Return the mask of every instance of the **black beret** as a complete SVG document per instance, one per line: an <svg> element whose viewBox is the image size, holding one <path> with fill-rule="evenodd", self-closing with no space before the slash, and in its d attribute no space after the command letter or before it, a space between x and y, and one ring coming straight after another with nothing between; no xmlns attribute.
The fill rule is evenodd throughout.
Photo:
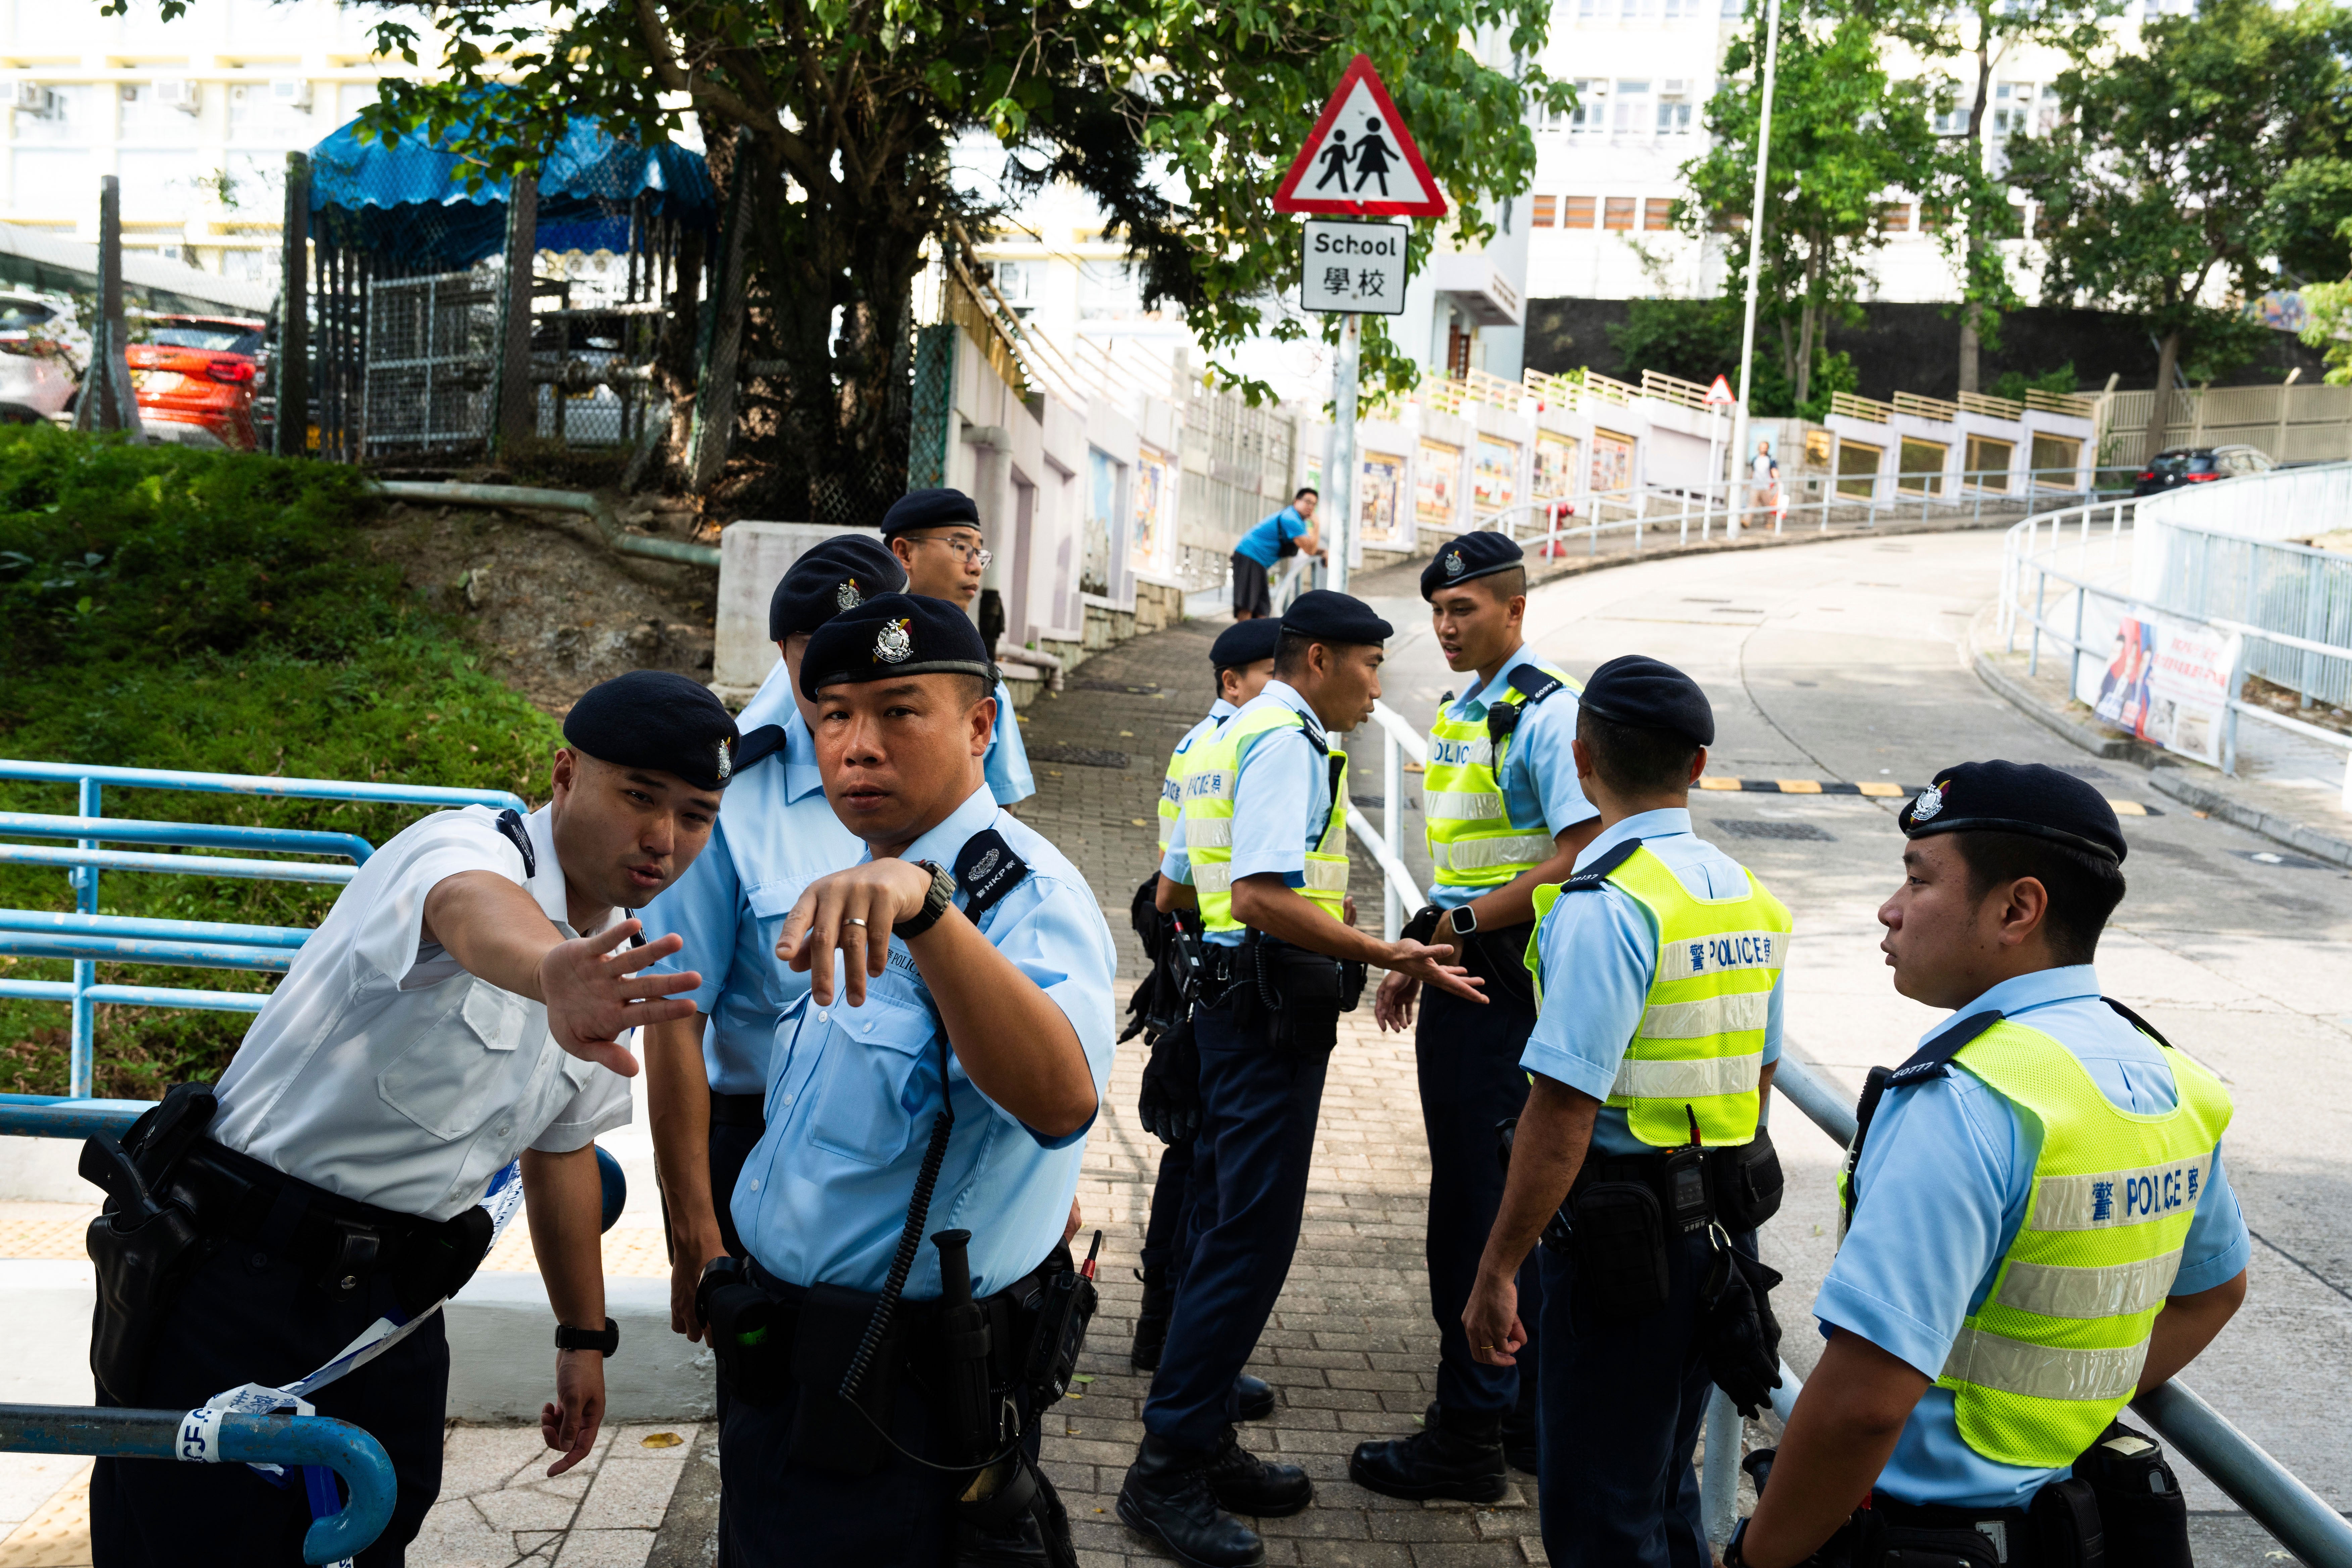
<svg viewBox="0 0 2352 1568"><path fill-rule="evenodd" d="M814 632L837 614L877 595L901 592L907 582L906 574L895 555L881 542L861 533L845 533L819 542L797 558L771 595L769 638L779 643L794 634Z"/></svg>
<svg viewBox="0 0 2352 1568"><path fill-rule="evenodd" d="M1522 564L1525 552L1506 534L1491 531L1477 531L1465 534L1443 546L1423 570L1419 583L1423 601L1432 601L1438 589L1507 570Z"/></svg>
<svg viewBox="0 0 2352 1568"><path fill-rule="evenodd" d="M1295 600L1279 623L1282 634L1305 637L1329 643L1350 644L1381 644L1392 635L1392 627L1360 600L1341 593L1320 589L1308 591Z"/></svg>
<svg viewBox="0 0 2352 1568"><path fill-rule="evenodd" d="M961 609L943 600L896 592L870 599L853 609L838 613L814 635L801 660L801 693L814 700L821 688L842 683L861 683L908 674L963 673L994 682L999 675L977 628Z"/></svg>
<svg viewBox="0 0 2352 1568"><path fill-rule="evenodd" d="M596 685L580 698L562 722L564 738L582 752L614 765L669 773L699 789L723 789L733 773L733 748L740 735L733 719L708 688L678 673L637 669Z"/></svg>
<svg viewBox="0 0 2352 1568"><path fill-rule="evenodd" d="M975 501L965 493L954 489L928 489L909 492L890 506L879 526L884 538L914 529L945 526L981 527Z"/></svg>
<svg viewBox="0 0 2352 1568"><path fill-rule="evenodd" d="M1239 668L1275 657L1284 624L1272 618L1261 617L1234 623L1217 637L1211 650L1211 661L1214 668Z"/></svg>
<svg viewBox="0 0 2352 1568"><path fill-rule="evenodd" d="M1578 700L1581 708L1602 719L1628 727L1673 731L1703 747L1714 744L1716 730L1710 703L1700 687L1680 669L1646 656L1626 655L1606 662L1593 672Z"/></svg>
<svg viewBox="0 0 2352 1568"><path fill-rule="evenodd" d="M1997 761L1961 763L1940 771L1932 784L1904 806L1897 822L1908 838L1949 832L1983 831L2007 832L2042 837L2121 865L2128 848L2115 811L2095 785L2049 765Z"/></svg>

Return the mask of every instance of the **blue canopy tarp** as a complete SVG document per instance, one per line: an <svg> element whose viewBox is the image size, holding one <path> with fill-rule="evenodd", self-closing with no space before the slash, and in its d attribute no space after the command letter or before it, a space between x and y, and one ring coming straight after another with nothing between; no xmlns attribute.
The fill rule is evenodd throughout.
<svg viewBox="0 0 2352 1568"><path fill-rule="evenodd" d="M373 255L393 272L458 271L503 248L509 184L504 177L486 177L468 188L480 165L468 157L443 151L419 134L404 135L396 146L362 139L354 121L311 150L310 202L321 232ZM614 136L592 120L575 122L539 172L538 249L620 251L628 247L632 203L643 194L655 216L707 230L715 225L716 197L702 155L670 144L646 148Z"/></svg>

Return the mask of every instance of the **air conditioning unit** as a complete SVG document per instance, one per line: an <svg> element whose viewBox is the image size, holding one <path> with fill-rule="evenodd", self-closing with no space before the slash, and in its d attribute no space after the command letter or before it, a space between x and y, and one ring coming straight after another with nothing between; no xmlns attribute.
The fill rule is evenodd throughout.
<svg viewBox="0 0 2352 1568"><path fill-rule="evenodd" d="M186 78L158 78L153 81L152 89L155 102L162 106L174 109L194 115L200 106L200 86L195 82Z"/></svg>
<svg viewBox="0 0 2352 1568"><path fill-rule="evenodd" d="M1664 79L1662 83L1662 95L1667 97L1683 97L1687 91L1689 84L1687 79Z"/></svg>
<svg viewBox="0 0 2352 1568"><path fill-rule="evenodd" d="M55 115L58 100L53 89L27 80L17 80L7 85L7 103L20 113L46 119Z"/></svg>
<svg viewBox="0 0 2352 1568"><path fill-rule="evenodd" d="M312 87L308 78L298 76L279 76L271 79L268 85L270 101L278 108L309 111L312 103Z"/></svg>

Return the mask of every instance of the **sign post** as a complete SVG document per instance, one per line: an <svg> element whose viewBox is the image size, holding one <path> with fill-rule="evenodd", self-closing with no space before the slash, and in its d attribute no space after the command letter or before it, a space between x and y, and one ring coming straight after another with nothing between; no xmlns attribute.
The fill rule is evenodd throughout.
<svg viewBox="0 0 2352 1568"><path fill-rule="evenodd" d="M1767 36L1749 229L1738 390L1733 426L1733 505L1727 523L1727 538L1738 538L1748 496L1748 455L1746 450L1749 425L1752 365L1776 74L1780 0L1768 0Z"/></svg>
<svg viewBox="0 0 2352 1568"><path fill-rule="evenodd" d="M1736 401L1725 377L1719 374L1713 381L1705 399L1709 414L1709 456L1707 468L1707 484L1702 520L1702 540L1708 538L1717 484L1723 479L1723 467L1719 454L1722 431L1720 421L1721 409Z"/></svg>
<svg viewBox="0 0 2352 1568"><path fill-rule="evenodd" d="M1357 530L1355 434L1361 343L1361 314L1402 314L1407 277L1408 224L1311 221L1305 226L1300 301L1305 310L1342 315L1334 377L1332 447L1323 485L1330 553L1329 587L1344 593ZM1377 216L1441 216L1448 210L1444 197L1368 56L1353 58L1276 192L1272 204L1277 212L1363 218Z"/></svg>

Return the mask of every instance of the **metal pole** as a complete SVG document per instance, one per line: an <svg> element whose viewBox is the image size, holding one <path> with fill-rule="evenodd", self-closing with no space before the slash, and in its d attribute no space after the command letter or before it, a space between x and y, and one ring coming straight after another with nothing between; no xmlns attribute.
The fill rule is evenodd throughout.
<svg viewBox="0 0 2352 1568"><path fill-rule="evenodd" d="M142 433L125 353L127 337L121 274L121 235L119 180L109 174L100 178L99 239L99 330L93 336L89 369L76 409L74 426L77 430L121 430L139 439Z"/></svg>
<svg viewBox="0 0 2352 1568"><path fill-rule="evenodd" d="M273 430L273 449L279 457L300 456L308 450L309 415L309 161L306 153L296 152L287 154L281 289L277 354L273 371L276 411Z"/></svg>
<svg viewBox="0 0 2352 1568"><path fill-rule="evenodd" d="M1718 1549L1727 1541L1736 1521L1738 1484L1744 1441L1744 1421L1727 1395L1718 1388L1711 1390L1705 1415L1702 1489L1703 1527L1710 1545Z"/></svg>
<svg viewBox="0 0 2352 1568"><path fill-rule="evenodd" d="M1330 471L1325 478L1331 512L1329 584L1334 592L1347 591L1349 542L1352 532L1361 326L1360 313L1349 312L1343 316L1335 371Z"/></svg>
<svg viewBox="0 0 2352 1568"><path fill-rule="evenodd" d="M517 174L510 184L505 257L506 275L500 322L501 353L495 447L501 453L536 434L537 390L530 382L531 289L537 247L537 185L535 174Z"/></svg>
<svg viewBox="0 0 2352 1568"><path fill-rule="evenodd" d="M1391 855L1400 860L1403 858L1400 841L1402 779L1401 748L1396 738L1383 724L1383 835ZM1397 941L1402 922L1402 900L1392 882L1383 874L1384 905L1383 930L1384 941Z"/></svg>
<svg viewBox="0 0 2352 1568"><path fill-rule="evenodd" d="M1753 190L1738 386L1733 426L1733 495L1741 495L1748 464L1747 447L1750 412L1751 375L1774 91L1776 83L1778 31L1780 10L1780 0L1769 0L1767 10L1767 41ZM1727 538L1738 537L1742 509L1735 503L1727 519Z"/></svg>
<svg viewBox="0 0 2352 1568"><path fill-rule="evenodd" d="M79 1100L91 1097L94 1079L94 1005L88 994L96 984L95 961L78 960L74 963L69 1053L68 1096ZM90 916L99 913L100 870L95 865L78 868L72 874L77 892L77 910ZM102 815L102 785L96 778L83 777L78 783L78 814L88 819ZM78 839L79 848L99 849L100 840Z"/></svg>

